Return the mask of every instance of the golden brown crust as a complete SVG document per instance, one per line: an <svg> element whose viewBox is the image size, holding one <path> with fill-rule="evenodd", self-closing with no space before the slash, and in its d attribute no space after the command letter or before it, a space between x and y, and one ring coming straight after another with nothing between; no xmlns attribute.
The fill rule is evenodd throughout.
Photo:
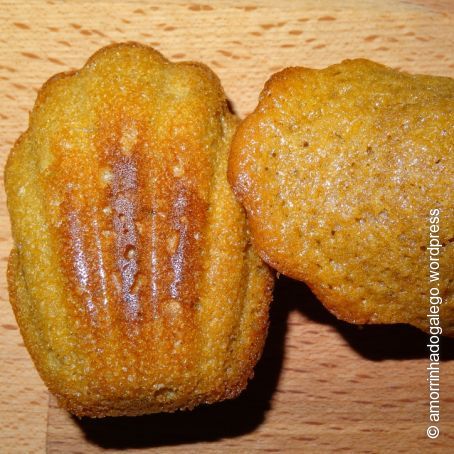
<svg viewBox="0 0 454 454"><path fill-rule="evenodd" d="M229 112L219 79L205 66L197 63L171 63L153 49L136 44L119 44L99 50L81 70L52 77L41 89L31 116L29 128L14 146L6 165L5 182L15 247L11 253L8 276L11 301L26 345L41 375L62 406L79 416L131 415L180 409L236 396L244 388L261 353L267 329L268 307L271 298L272 276L250 246L243 211L234 198L226 179L228 149L238 120Z"/></svg>
<svg viewBox="0 0 454 454"><path fill-rule="evenodd" d="M444 334L454 336L453 278L454 274L454 214L453 209L454 80L448 78L406 74L366 60L346 60L323 70L288 68L272 76L265 86L256 110L241 123L232 141L228 177L236 195L246 209L253 242L262 258L281 273L306 282L318 297L337 317L353 323L410 323L424 330L428 330L429 292L429 265L428 246L431 209L440 208L440 294L444 300L440 310Z"/></svg>

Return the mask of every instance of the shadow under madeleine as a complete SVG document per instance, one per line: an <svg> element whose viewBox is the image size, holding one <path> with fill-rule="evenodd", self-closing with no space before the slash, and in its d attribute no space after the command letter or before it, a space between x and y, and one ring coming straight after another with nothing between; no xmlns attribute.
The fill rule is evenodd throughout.
<svg viewBox="0 0 454 454"><path fill-rule="evenodd" d="M366 359L376 361L391 359L407 360L416 359L428 359L430 353L427 346L429 342L430 335L410 325L402 324L386 324L356 325L339 320L326 309L312 293L308 287L303 283L286 278L280 278L286 280L287 291L297 303L292 306L302 313L305 318L315 323L332 325L341 334L353 349ZM441 361L454 360L454 338L440 336L440 349ZM277 300L274 304L280 304Z"/></svg>

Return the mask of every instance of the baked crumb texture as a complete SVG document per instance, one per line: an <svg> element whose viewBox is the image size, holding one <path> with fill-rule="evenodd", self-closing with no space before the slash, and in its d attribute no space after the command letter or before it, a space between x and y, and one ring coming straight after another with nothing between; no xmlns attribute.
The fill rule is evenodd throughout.
<svg viewBox="0 0 454 454"><path fill-rule="evenodd" d="M262 351L267 329L268 311L273 281L270 271L250 246L244 213L235 199L226 178L229 143L238 121L229 111L218 77L204 65L190 62L173 64L153 49L133 43L109 46L96 53L81 70L52 77L42 88L30 117L29 129L17 140L6 165L5 182L14 240L8 271L10 297L24 341L45 383L64 408L79 416L138 415L148 413L184 409L237 396L245 386Z"/></svg>
<svg viewBox="0 0 454 454"><path fill-rule="evenodd" d="M299 67L289 68L272 76L263 89L257 108L239 127L233 141L229 164L229 179L238 198L246 208L253 242L263 259L282 273L307 283L323 304L339 318L354 323L409 323L424 330L428 330L429 288L438 284L429 282L429 245L430 209L440 209L440 278L438 285L443 301L440 312L444 334L454 336L454 303L453 299L454 257L454 80L449 78L407 74L367 60L347 60L320 71Z"/></svg>

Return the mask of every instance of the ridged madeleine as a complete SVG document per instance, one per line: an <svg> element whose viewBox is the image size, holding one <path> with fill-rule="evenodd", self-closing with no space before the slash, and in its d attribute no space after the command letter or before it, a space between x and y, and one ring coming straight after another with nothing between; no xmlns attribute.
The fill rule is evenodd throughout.
<svg viewBox="0 0 454 454"><path fill-rule="evenodd" d="M272 276L250 246L244 214L228 186L226 172L229 143L238 121L229 111L219 79L206 66L196 63L171 63L153 49L136 44L118 44L99 50L80 71L53 76L41 89L30 117L30 126L13 147L4 173L14 243L8 270L9 295L24 341L43 379L62 406L78 416L134 415L188 408L237 396L244 388L261 353L266 335Z"/></svg>
<svg viewBox="0 0 454 454"><path fill-rule="evenodd" d="M235 192L246 208L253 242L262 257L280 272L307 283L325 306L339 318L354 323L409 323L427 331L432 325L438 331L435 319L427 315L437 313L444 333L454 337L454 179L454 80L446 77L407 74L364 59L350 60L319 70L300 67L288 68L272 76L265 86L256 109L239 127L233 140L229 164L229 178ZM430 235L438 232L439 280L430 281L431 258L429 254ZM438 299L429 300L431 286Z"/></svg>

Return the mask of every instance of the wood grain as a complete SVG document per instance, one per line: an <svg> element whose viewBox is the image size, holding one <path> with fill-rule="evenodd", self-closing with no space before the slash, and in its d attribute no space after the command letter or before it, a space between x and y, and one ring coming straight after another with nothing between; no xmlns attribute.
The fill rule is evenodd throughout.
<svg viewBox="0 0 454 454"><path fill-rule="evenodd" d="M128 419L77 422L47 399L48 395L27 355L8 302L5 278L6 261L11 244L3 187L0 193L0 347L0 422L0 449L2 453L118 451L126 447L135 452L155 448L160 452L184 452L197 449L201 452L241 452L266 451L297 452L331 452L335 450L351 452L449 452L454 439L454 342L443 341L441 435L437 440L428 440L424 434L428 423L427 355L424 335L409 327L367 327L363 329L341 323L330 316L302 285L282 278L276 291L271 330L263 358L247 391L237 400L185 413ZM254 108L259 91L270 74L292 64L319 68L346 58L365 57L413 72L454 76L454 4L451 0L309 1L186 2L102 1L0 1L0 6L0 155L2 168L12 143L27 126L27 116L40 85L54 73L80 67L96 49L112 42L135 40L152 45L173 60L197 60L205 62L218 73L237 113L242 117Z"/></svg>

